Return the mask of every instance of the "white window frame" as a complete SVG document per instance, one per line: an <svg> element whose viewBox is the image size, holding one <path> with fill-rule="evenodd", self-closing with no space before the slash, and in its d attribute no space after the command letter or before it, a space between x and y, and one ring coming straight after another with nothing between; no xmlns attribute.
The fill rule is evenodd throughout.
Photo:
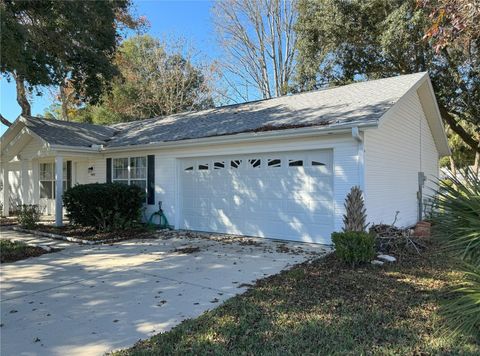
<svg viewBox="0 0 480 356"><path fill-rule="evenodd" d="M55 162L39 162L39 175L38 179L40 199L55 199L56 195L56 191ZM67 161L63 161L63 193L67 189L69 184L67 170ZM42 181L44 185L45 184L51 184L52 193L51 197L42 197ZM42 165L51 165L51 179L43 179L42 174Z"/></svg>
<svg viewBox="0 0 480 356"><path fill-rule="evenodd" d="M148 163L147 156L129 156L127 157L120 157L112 158L112 164L111 171L112 183L118 182L122 183L125 182L129 185L132 185L132 181L145 181L145 191L147 194L148 172ZM137 159L142 157L145 161L145 178L132 178L132 159ZM121 178L123 179L116 179L114 174L115 164L115 160L124 160L127 159L127 179Z"/></svg>

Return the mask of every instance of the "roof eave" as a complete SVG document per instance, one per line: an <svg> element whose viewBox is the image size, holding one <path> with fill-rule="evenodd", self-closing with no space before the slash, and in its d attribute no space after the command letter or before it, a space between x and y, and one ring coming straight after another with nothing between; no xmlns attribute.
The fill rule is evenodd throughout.
<svg viewBox="0 0 480 356"><path fill-rule="evenodd" d="M282 138L293 138L313 136L320 136L334 134L351 134L352 127L357 127L360 129L366 129L378 127L378 120L367 123L355 122L334 127L309 127L289 129L276 130L257 132L249 132L225 135L183 140L158 142L146 144L130 145L111 147L104 147L103 153L113 152L139 150L174 147L185 147L209 144L236 143L264 140L272 140Z"/></svg>

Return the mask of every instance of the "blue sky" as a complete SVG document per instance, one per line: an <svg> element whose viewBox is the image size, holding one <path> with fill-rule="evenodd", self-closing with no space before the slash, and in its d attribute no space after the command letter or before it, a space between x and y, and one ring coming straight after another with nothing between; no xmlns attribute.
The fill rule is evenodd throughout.
<svg viewBox="0 0 480 356"><path fill-rule="evenodd" d="M157 0L134 0L137 15L145 15L151 24L148 33L156 37L164 38L175 37L186 38L206 59L213 59L219 56L219 49L215 42L213 25L211 19L211 7L214 1L199 0L187 1L179 0L175 1ZM0 112L8 119L12 121L19 115L21 111L16 101L16 94L14 81L9 83L2 77L0 80ZM47 107L51 104L51 98L48 90L44 90L43 96L32 96L32 115L42 114ZM0 136L4 133L6 129L5 125L0 124Z"/></svg>

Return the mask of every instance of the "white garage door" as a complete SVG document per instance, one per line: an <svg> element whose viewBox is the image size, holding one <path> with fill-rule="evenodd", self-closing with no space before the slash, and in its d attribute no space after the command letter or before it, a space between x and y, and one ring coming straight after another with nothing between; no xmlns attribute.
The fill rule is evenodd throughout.
<svg viewBox="0 0 480 356"><path fill-rule="evenodd" d="M333 230L333 199L332 150L316 150L290 153L279 153L239 155L185 159L181 159L181 224L182 228L195 230L236 234L310 242L329 243L330 235Z"/></svg>

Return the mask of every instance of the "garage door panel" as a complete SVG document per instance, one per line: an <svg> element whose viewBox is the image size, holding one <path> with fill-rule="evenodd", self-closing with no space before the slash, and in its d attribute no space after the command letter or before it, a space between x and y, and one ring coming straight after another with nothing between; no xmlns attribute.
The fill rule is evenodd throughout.
<svg viewBox="0 0 480 356"><path fill-rule="evenodd" d="M329 242L330 233L333 229L334 213L333 205L332 150L318 150L290 153L265 153L256 155L187 159L181 160L181 195L182 212L181 227L200 230L314 242Z"/></svg>

